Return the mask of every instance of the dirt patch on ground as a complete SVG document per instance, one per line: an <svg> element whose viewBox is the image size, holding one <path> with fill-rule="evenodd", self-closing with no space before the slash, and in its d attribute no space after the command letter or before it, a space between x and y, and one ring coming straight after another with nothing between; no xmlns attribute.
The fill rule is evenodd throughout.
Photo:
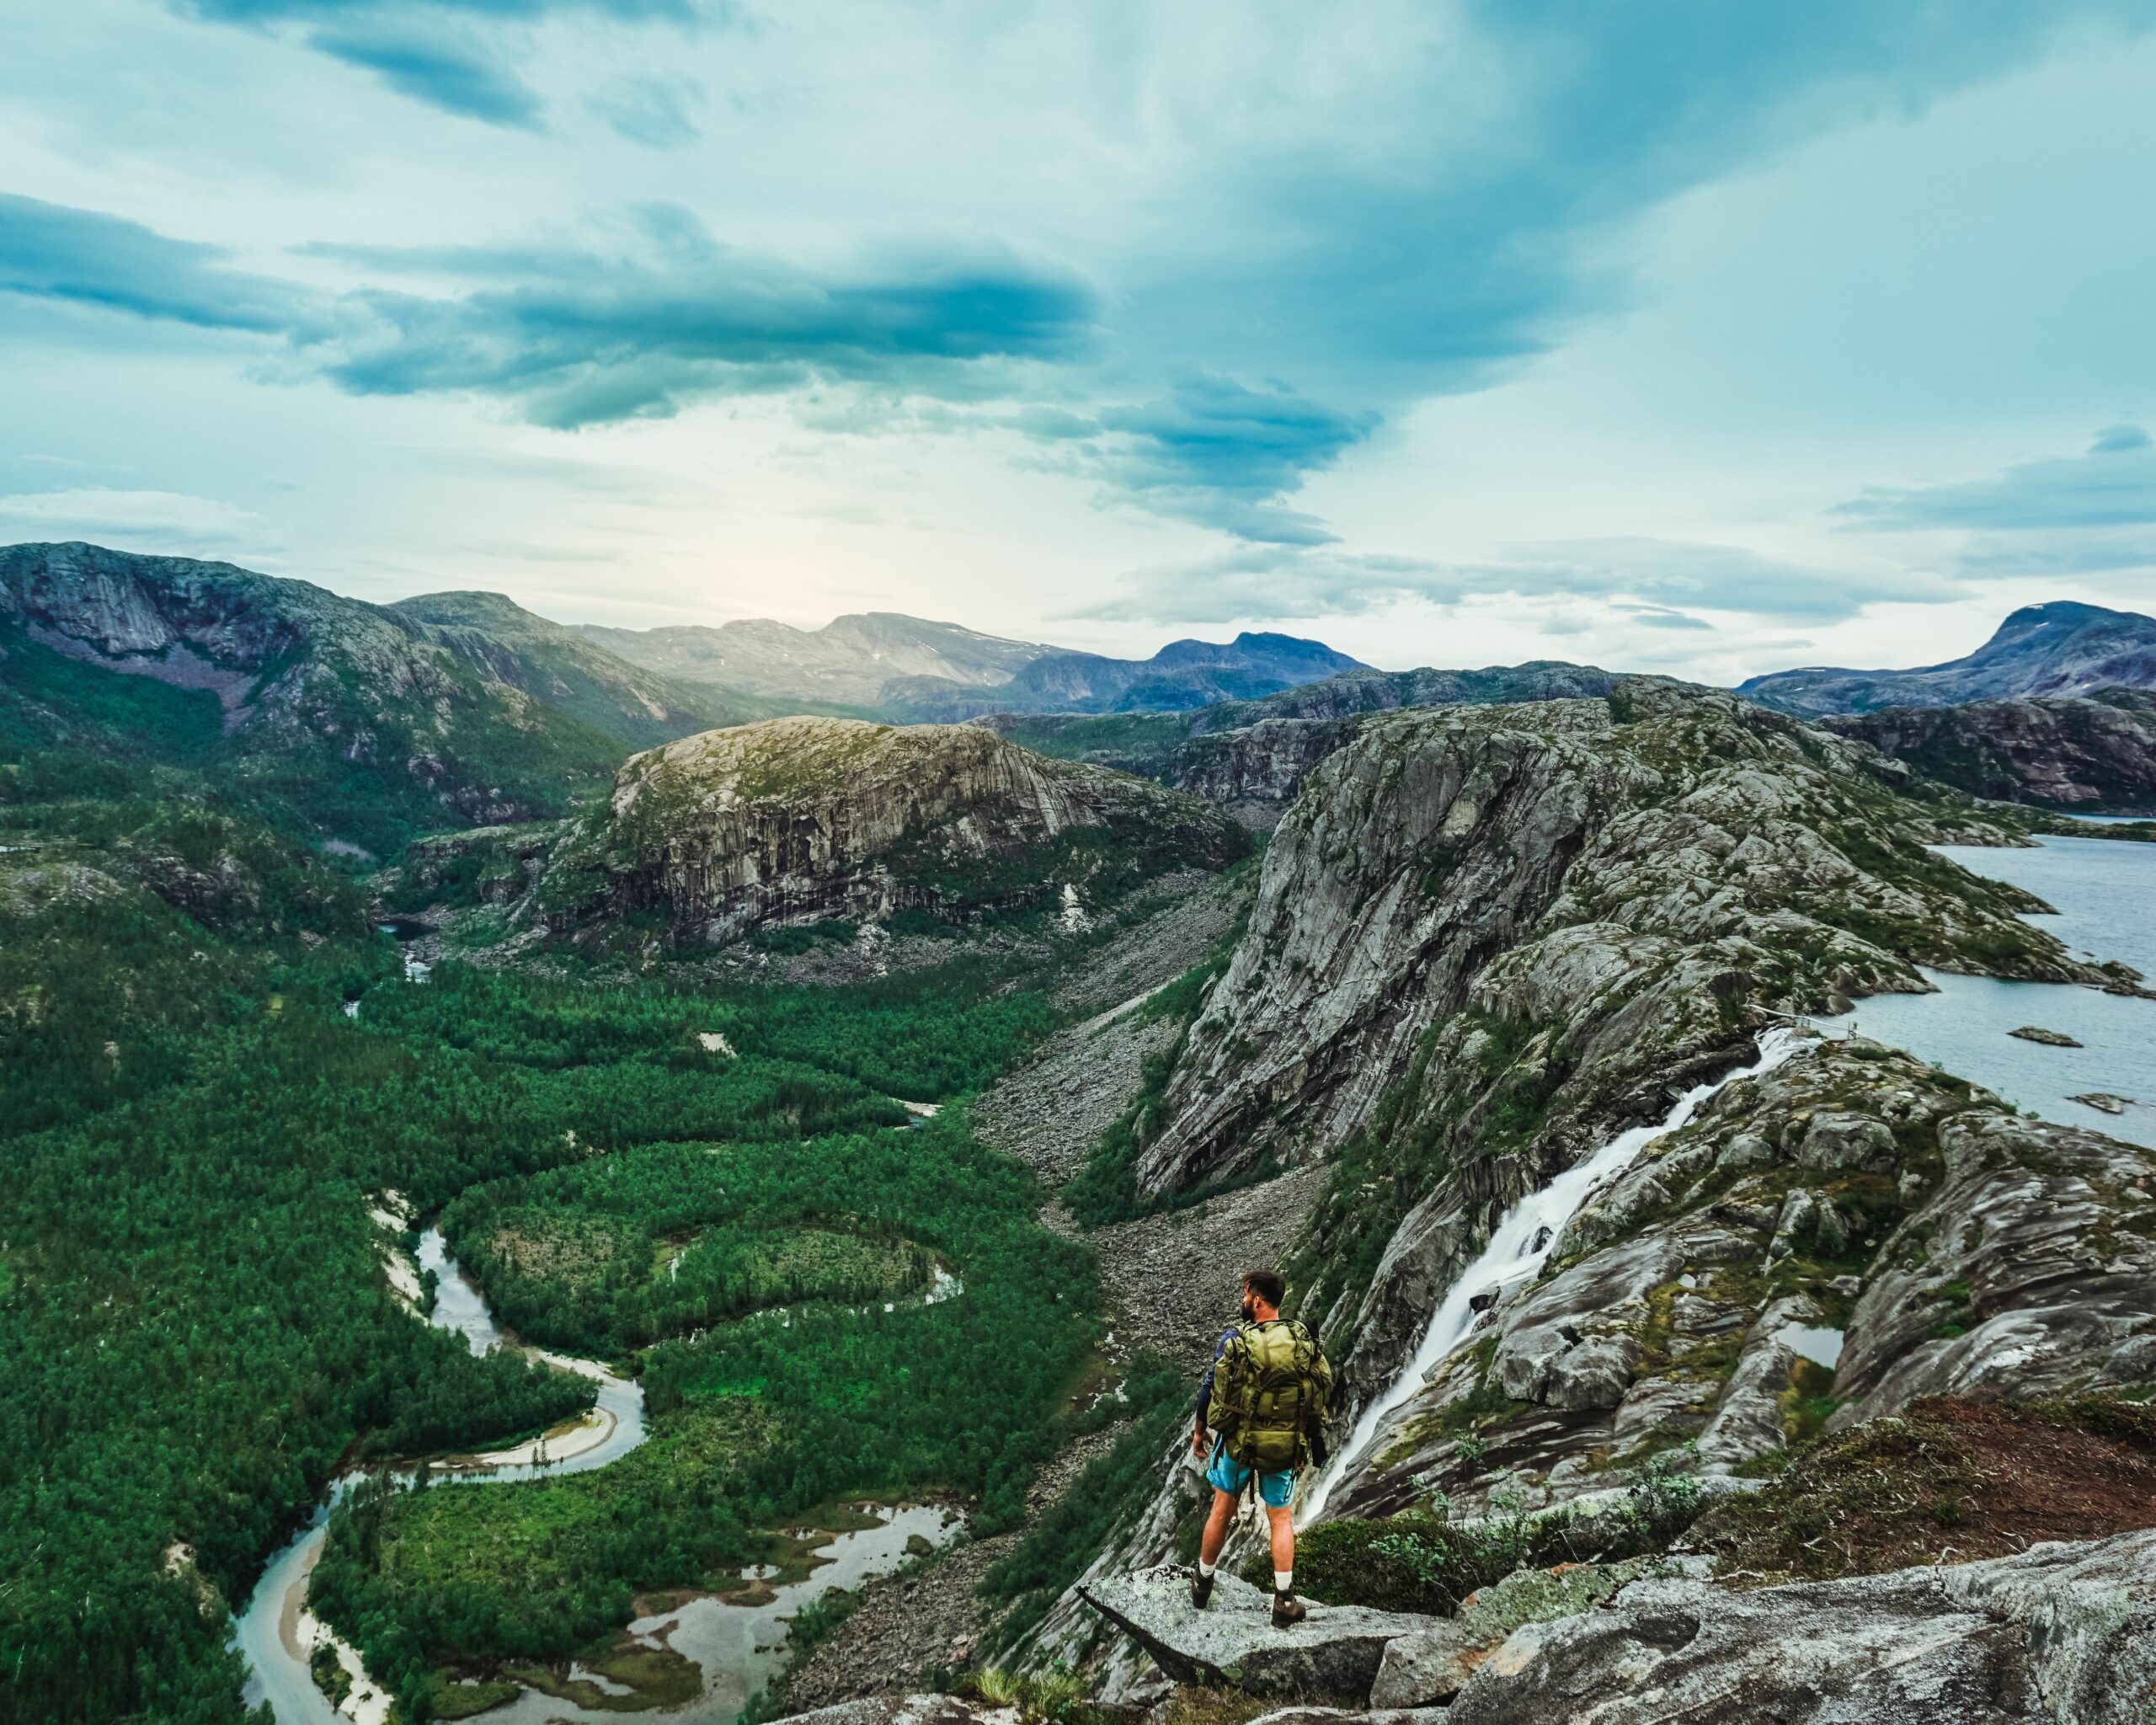
<svg viewBox="0 0 2156 1725"><path fill-rule="evenodd" d="M1136 1008L1105 1024L1066 1028L1049 1041L1033 1061L986 1092L974 1105L972 1122L984 1140L1024 1162L1050 1187L1060 1187L1076 1173L1102 1133L1137 1098L1142 1082L1145 1060L1171 1047L1180 1031L1176 1023L1144 1020Z"/></svg>
<svg viewBox="0 0 2156 1725"><path fill-rule="evenodd" d="M1326 1168L1315 1163L1259 1185L1229 1192L1198 1204L1077 1234L1099 1253L1118 1347L1150 1348L1196 1370L1209 1359L1221 1330L1236 1318L1241 1278L1250 1268L1280 1265L1323 1184ZM1059 1206L1043 1219L1062 1231L1075 1231L1074 1225Z"/></svg>
<svg viewBox="0 0 2156 1725"><path fill-rule="evenodd" d="M2026 1406L1940 1398L1913 1403L1902 1418L1875 1421L1822 1444L1761 1493L1721 1505L1694 1527L1689 1543L1716 1556L1721 1573L1740 1583L1823 1578L2009 1555L2048 1541L2086 1541L2156 1525L2156 1407L2095 1397Z"/></svg>

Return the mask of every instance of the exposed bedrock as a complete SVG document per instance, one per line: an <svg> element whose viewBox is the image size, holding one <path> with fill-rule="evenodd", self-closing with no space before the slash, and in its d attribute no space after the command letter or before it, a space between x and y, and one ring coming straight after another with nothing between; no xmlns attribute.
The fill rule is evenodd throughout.
<svg viewBox="0 0 2156 1725"><path fill-rule="evenodd" d="M1719 1473L1785 1447L1802 1425L1805 1396L1822 1392L1835 1348L1836 1428L1892 1412L1924 1394L2029 1399L2082 1386L2125 1387L2156 1380L2156 1155L2100 1135L2021 1118L1994 1097L1900 1053L1864 1042L1825 1042L1771 1072L1730 1083L1689 1127L1657 1140L1564 1231L1540 1280L1505 1294L1386 1423L1327 1501L1328 1514L1389 1514L1438 1482L1464 1512L1484 1502L1498 1469L1532 1505L1607 1486L1614 1470L1675 1442L1696 1440L1700 1467ZM1462 1257L1469 1216L1432 1224L1431 1263Z"/></svg>
<svg viewBox="0 0 2156 1725"><path fill-rule="evenodd" d="M1169 1121L1139 1164L1144 1189L1166 1193L1241 1170L1267 1154L1289 1161L1330 1150L1373 1119L1381 1097L1412 1071L1425 1035L1465 1007L1553 1031L1582 1079L1559 1103L1622 1087L1611 1057L1633 1077L1734 1049L1753 1003L1824 1006L1833 994L1923 989L1913 962L2063 980L2093 976L2052 939L2014 918L2034 901L1937 859L1922 846L1951 836L2012 843L2007 831L1895 794L1872 751L1726 697L1637 679L1604 699L1404 713L1377 718L1311 773L1269 848L1248 933L1193 1033L1171 1091Z"/></svg>
<svg viewBox="0 0 2156 1725"><path fill-rule="evenodd" d="M1219 867L1242 852L1247 840L1229 819L1197 798L1118 773L1033 755L979 727L899 727L800 717L702 734L633 756L622 769L607 805L580 822L554 855L539 893L550 923L564 933L642 914L662 918L677 943L723 943L762 924L883 916L908 907L961 914L1038 900L1066 886L1075 895L1189 865Z"/></svg>
<svg viewBox="0 0 2156 1725"><path fill-rule="evenodd" d="M1609 1608L1519 1628L1488 1653L1446 1715L1463 1725L1540 1725L1553 1720L1593 1719L1599 1725L1642 1725L1681 1718L1703 1725L1743 1725L1769 1719L1791 1725L2137 1725L2156 1715L2156 1530L2081 1545L2045 1544L2013 1558L1734 1594L1697 1580L1641 1580L1624 1589Z"/></svg>
<svg viewBox="0 0 2156 1725"><path fill-rule="evenodd" d="M1283 1725L1426 1718L1506 1725L1591 1719L1601 1725L1661 1725L1673 1720L1735 1725L2143 1725L2156 1701L2156 1530L2084 1542L2043 1544L2006 1558L1737 1592L1699 1577L1697 1560L1522 1571L1476 1595L1451 1619L1314 1606L1308 1622L1284 1632L1269 1628L1263 1594L1224 1576L1207 1611L1189 1606L1186 1571L1167 1565L1089 1585L1085 1598L1178 1681L1230 1686L1292 1705L1262 1717Z"/></svg>

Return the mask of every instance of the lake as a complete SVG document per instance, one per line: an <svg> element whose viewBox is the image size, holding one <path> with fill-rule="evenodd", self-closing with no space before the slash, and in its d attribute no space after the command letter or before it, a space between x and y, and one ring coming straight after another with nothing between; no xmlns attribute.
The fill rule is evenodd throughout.
<svg viewBox="0 0 2156 1725"><path fill-rule="evenodd" d="M2156 1002L2074 985L2004 981L1926 970L1937 994L1876 996L1859 1001L1852 1013L1817 1021L1829 1034L1849 1029L1903 1049L1983 1087L2049 1121L2093 1130L2156 1149ZM2078 957L2121 961L2156 977L2156 846L2120 841L2051 836L2031 848L1940 846L1938 851L1974 873L2022 887L2054 907L2054 913L2026 919L2055 934ZM2030 1025L2069 1034L2084 1046L2061 1049L2015 1038L2008 1033ZM2134 1105L2111 1116L2071 1098L2095 1092L2129 1098Z"/></svg>

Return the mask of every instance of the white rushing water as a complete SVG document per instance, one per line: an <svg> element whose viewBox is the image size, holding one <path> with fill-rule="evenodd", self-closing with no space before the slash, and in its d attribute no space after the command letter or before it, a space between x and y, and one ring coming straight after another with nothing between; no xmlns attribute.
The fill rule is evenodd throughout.
<svg viewBox="0 0 2156 1725"><path fill-rule="evenodd" d="M1627 1168L1650 1143L1689 1124L1705 1101L1728 1083L1774 1069L1805 1045L1801 1036L1779 1028L1759 1036L1758 1060L1716 1081L1695 1086L1680 1097L1659 1124L1629 1129L1516 1204L1498 1224L1484 1251L1451 1285L1433 1316L1414 1354L1389 1386L1364 1409L1349 1435L1297 1508L1299 1525L1318 1519L1335 1487L1367 1450L1389 1418L1417 1393L1428 1378L1467 1338L1479 1315L1473 1304L1478 1297L1536 1276L1565 1226L1595 1194Z"/></svg>

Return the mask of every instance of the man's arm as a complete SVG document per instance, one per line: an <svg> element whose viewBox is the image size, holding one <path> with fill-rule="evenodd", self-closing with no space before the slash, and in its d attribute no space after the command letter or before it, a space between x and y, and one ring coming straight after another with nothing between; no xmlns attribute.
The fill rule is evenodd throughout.
<svg viewBox="0 0 2156 1725"><path fill-rule="evenodd" d="M1207 1449L1209 1438L1208 1420L1209 1403L1213 1397L1215 1376L1226 1345L1235 1332L1225 1331L1217 1342L1214 1362L1201 1375L1198 1386L1194 1411L1195 1416L1192 1446L1193 1455L1203 1457Z"/></svg>

